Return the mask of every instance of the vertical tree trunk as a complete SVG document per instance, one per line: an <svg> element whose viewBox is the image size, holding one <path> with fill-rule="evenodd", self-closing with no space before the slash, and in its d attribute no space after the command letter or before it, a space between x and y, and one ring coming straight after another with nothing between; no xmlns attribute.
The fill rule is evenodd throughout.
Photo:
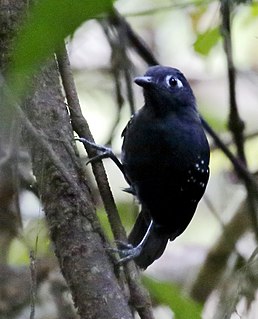
<svg viewBox="0 0 258 319"><path fill-rule="evenodd" d="M39 135L36 139L25 126L25 142L28 146L32 156L33 167L50 232L62 272L71 290L75 305L81 318L110 318L133 318L124 295L114 274L114 269L104 249L104 239L95 214L95 210L90 192L73 145L73 136L69 117L61 90L58 70L55 59L51 58L47 66L43 67L37 76L32 79L30 89L32 93L26 100L23 109ZM11 46L13 42L13 35L17 27L19 19L27 4L27 0L0 0L0 70L4 74L8 66ZM43 147L46 142L48 147Z"/></svg>

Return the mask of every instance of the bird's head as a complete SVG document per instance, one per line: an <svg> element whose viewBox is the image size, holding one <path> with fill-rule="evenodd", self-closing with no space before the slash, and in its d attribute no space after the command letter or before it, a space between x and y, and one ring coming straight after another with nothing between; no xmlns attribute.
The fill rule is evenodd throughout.
<svg viewBox="0 0 258 319"><path fill-rule="evenodd" d="M145 106L154 108L158 113L166 113L171 111L173 112L190 108L195 109L196 107L195 98L193 94L192 90L189 84L183 74L177 69L169 67L161 66L157 65L149 68L144 76L136 77L134 81L138 85L144 88L143 89L145 100Z"/></svg>

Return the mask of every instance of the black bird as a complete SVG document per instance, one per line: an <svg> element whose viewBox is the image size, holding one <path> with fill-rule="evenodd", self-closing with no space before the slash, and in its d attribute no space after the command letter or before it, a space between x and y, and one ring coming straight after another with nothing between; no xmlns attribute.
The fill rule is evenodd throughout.
<svg viewBox="0 0 258 319"><path fill-rule="evenodd" d="M204 193L209 177L209 146L201 124L201 120L196 108L195 98L189 84L182 73L178 70L170 67L156 66L150 68L144 76L135 78L135 83L143 88L145 103L143 107L133 116L122 134L124 138L122 149L122 162L126 178L142 207L141 212L129 237L129 242L134 246L139 244L146 235L146 239L139 254L135 259L136 263L142 268L147 268L153 261L161 256L169 240L173 240L184 231L192 219L198 203ZM152 220L153 222L148 235L146 232Z"/></svg>
<svg viewBox="0 0 258 319"><path fill-rule="evenodd" d="M141 211L129 236L129 246L121 245L120 254L122 262L133 258L138 265L144 269L162 255L169 240L173 240L185 230L194 215L197 205L204 193L209 177L209 158L210 154L209 147L196 106L196 102L191 87L182 73L175 68L160 66L155 66L148 69L144 76L135 78L135 83L143 88L145 104L131 119L122 133L123 139L121 163L114 159L114 155L109 150L98 157L110 157L115 161L123 172L130 187L128 191L137 197L141 205Z"/></svg>

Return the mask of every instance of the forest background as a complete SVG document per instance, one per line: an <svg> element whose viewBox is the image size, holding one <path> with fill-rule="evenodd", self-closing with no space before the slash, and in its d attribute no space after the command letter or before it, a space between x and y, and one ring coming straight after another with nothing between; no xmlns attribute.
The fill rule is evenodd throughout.
<svg viewBox="0 0 258 319"><path fill-rule="evenodd" d="M258 3L254 1L185 1L125 0L79 1L42 0L32 4L27 1L0 0L0 266L0 318L132 318L136 316L143 318L254 318L258 310L257 289L258 189L257 185L258 151L258 93L257 89L258 23ZM180 69L188 79L194 91L211 147L211 176L207 191L192 222L184 233L167 247L166 253L143 273L139 272L132 261L119 269L108 249L114 240L126 240L125 231L130 231L139 208L132 196L121 191L127 186L120 172L110 160L86 166L87 158L95 153L89 147L87 156L84 148L73 139L79 135L109 146L120 156L122 130L133 113L143 105L142 91L133 84L133 77L144 74L148 66L157 64L169 65Z"/></svg>

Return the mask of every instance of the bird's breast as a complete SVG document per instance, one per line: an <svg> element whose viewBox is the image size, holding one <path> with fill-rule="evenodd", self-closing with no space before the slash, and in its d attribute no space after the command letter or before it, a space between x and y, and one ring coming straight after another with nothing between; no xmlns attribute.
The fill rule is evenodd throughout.
<svg viewBox="0 0 258 319"><path fill-rule="evenodd" d="M125 165L141 168L151 167L152 169L161 170L162 168L167 169L167 167L178 169L183 166L188 166L196 162L198 158L208 154L208 144L203 131L199 124L191 123L185 123L172 118L169 118L165 120L156 119L151 121L144 121L140 119L131 124L130 128L126 134L124 139L122 155L122 160Z"/></svg>

